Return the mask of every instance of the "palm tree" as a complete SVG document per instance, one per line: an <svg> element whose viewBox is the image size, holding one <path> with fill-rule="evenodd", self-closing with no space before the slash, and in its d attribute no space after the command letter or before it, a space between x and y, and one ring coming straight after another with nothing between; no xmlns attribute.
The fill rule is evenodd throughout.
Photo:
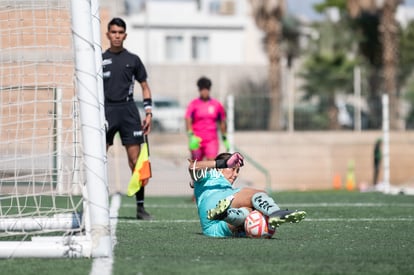
<svg viewBox="0 0 414 275"><path fill-rule="evenodd" d="M380 36L379 40L381 45L380 49L381 53L382 78L383 80L383 90L389 95L390 111L390 129L397 130L402 128L399 122L397 88L397 74L396 70L398 65L398 26L395 17L396 10L401 1L402 0L384 0L380 1L376 0L347 0L347 6L349 13L352 18L358 18L364 13L379 15L378 30ZM377 89L371 86L371 93L376 93L375 97L379 97ZM372 77L372 79L378 77L378 75ZM371 81L371 83L376 83L376 81Z"/></svg>
<svg viewBox="0 0 414 275"><path fill-rule="evenodd" d="M283 130L282 100L281 85L281 68L280 64L281 52L280 42L282 34L282 19L285 13L286 7L285 0L250 0L253 16L257 25L265 34L265 47L269 60L269 67L268 74L270 93L271 108L268 129L271 130Z"/></svg>

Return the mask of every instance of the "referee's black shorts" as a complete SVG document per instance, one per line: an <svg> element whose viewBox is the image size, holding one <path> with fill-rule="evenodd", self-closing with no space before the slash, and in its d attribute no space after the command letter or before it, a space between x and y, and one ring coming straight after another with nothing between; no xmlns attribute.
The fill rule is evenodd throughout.
<svg viewBox="0 0 414 275"><path fill-rule="evenodd" d="M123 145L141 144L144 141L140 115L134 101L129 102L115 103L105 103L105 115L108 125L106 136L106 144L113 145L114 136L119 131L121 139Z"/></svg>

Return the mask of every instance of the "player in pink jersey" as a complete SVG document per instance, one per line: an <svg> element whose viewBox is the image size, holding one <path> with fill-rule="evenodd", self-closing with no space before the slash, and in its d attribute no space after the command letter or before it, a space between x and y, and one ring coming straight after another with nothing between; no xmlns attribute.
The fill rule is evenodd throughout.
<svg viewBox="0 0 414 275"><path fill-rule="evenodd" d="M197 82L199 93L199 97L191 101L187 107L185 117L187 131L189 139L189 147L192 160L214 160L219 150L218 127L220 131L222 139L227 151L229 151L229 144L226 137L226 113L222 104L217 100L210 97L211 80L205 77L201 77Z"/></svg>

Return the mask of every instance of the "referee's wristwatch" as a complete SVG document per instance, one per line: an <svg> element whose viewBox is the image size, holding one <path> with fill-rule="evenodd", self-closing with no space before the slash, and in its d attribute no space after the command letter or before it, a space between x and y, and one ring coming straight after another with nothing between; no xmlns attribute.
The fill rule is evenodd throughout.
<svg viewBox="0 0 414 275"><path fill-rule="evenodd" d="M145 115L147 116L151 116L151 119L153 115L152 112L146 112Z"/></svg>

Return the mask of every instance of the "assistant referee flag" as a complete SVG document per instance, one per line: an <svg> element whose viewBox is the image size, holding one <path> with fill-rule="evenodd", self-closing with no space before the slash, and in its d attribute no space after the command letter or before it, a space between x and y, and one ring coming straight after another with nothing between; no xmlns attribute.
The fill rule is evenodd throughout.
<svg viewBox="0 0 414 275"><path fill-rule="evenodd" d="M145 186L148 180L152 176L151 171L151 167L149 159L149 153L148 144L149 143L145 142L141 144L141 150L132 175L128 185L127 195L132 196L140 190L141 186Z"/></svg>

